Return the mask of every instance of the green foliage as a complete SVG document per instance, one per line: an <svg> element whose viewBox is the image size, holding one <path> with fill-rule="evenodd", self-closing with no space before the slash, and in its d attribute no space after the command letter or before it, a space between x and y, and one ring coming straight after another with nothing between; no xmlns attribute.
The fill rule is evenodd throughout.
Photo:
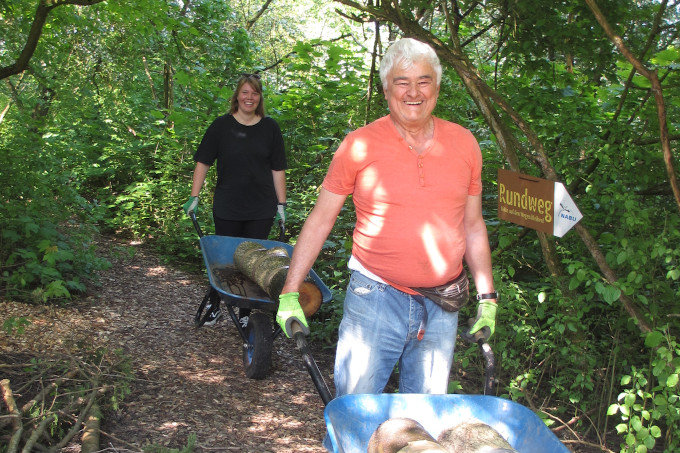
<svg viewBox="0 0 680 453"><path fill-rule="evenodd" d="M56 158L47 156L42 161L26 156L21 160L18 155L5 166L8 172L0 175L2 199L7 200L0 215L0 282L3 292L9 297L37 302L62 301L71 298L73 294L84 293L87 281L93 281L96 271L107 266L107 262L95 256L95 247L91 239L96 229L91 221L100 215L97 207L85 201L71 186L66 176L53 174L50 170L57 165ZM26 162L34 164L45 170L18 178Z"/></svg>
<svg viewBox="0 0 680 453"><path fill-rule="evenodd" d="M650 354L650 367L646 370L631 365L629 372L621 377L622 392L617 396L617 402L609 406L607 415L620 417L621 422L616 427L616 431L623 436L622 452L646 452L654 449L659 440L665 440L664 451L676 451L680 443L680 403L679 399L680 353L680 346L675 338L669 335L667 328L651 331L646 337L644 344Z"/></svg>
<svg viewBox="0 0 680 453"><path fill-rule="evenodd" d="M18 318L14 317L10 317L3 322L3 329L10 335L22 335L25 331L25 326L31 324L30 320L24 317L20 317Z"/></svg>
<svg viewBox="0 0 680 453"><path fill-rule="evenodd" d="M194 152L210 121L227 110L234 83L240 73L261 70L267 113L281 124L288 157L288 232L293 243L314 204L332 155L346 133L388 112L381 92L374 91L368 107L367 88L370 77L379 88L378 76L368 74L373 36L324 12L339 5L313 0L272 3L254 25L247 24L260 6L240 0L234 2L141 0L127 4L106 2L89 7L62 5L51 12L28 71L0 86L0 127L0 296L39 302L64 302L83 292L107 263L96 257L93 237L102 232L146 241L174 262L203 273L196 233L181 209L189 194ZM500 393L519 401L553 408L554 416L598 415L592 426L576 425L606 433L608 420L618 418L624 451L677 447L677 354L677 318L680 292L680 217L670 191L665 164L658 143L658 118L648 84L612 46L584 2L464 2L456 26L464 56L478 68L480 75L535 131L551 163L584 214L583 222L619 280L610 283L574 231L555 241L557 262L564 275L551 275L535 234L496 218L495 171L508 165L498 143L453 68L445 64L436 115L470 128L478 139L484 156L484 210L494 251L494 272L502 300L493 346L499 359ZM660 4L652 1L609 0L598 3L625 42L662 79L670 136L678 135L680 53L675 35L678 8L664 11L659 36L648 36ZM311 321L314 341L333 347L342 309L355 215L349 198L314 267L335 296ZM0 22L4 31L0 67L12 64L25 44L35 6L27 2L4 2ZM439 6L418 0L399 2L405 17L418 17L441 42L451 43L451 29ZM500 116L517 137L521 172L541 176L531 144L505 113ZM648 323L658 328L643 341L630 333L639 331L621 306L620 296L630 298ZM199 222L207 234L213 231L210 209L215 177L213 169L201 194ZM480 366L475 348L458 348L456 359L461 368ZM9 319L2 328L20 335L26 319ZM321 25L349 37L326 41ZM392 38L398 33L393 23L381 27ZM465 320L475 310L471 303L460 315Z"/></svg>

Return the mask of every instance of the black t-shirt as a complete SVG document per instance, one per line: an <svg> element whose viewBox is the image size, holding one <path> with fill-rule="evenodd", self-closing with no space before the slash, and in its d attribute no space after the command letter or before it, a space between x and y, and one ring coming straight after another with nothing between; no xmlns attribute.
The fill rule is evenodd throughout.
<svg viewBox="0 0 680 453"><path fill-rule="evenodd" d="M217 160L217 183L214 197L213 208L215 217L225 220L259 220L273 217L276 211L277 200L271 170L281 171L287 168L283 138L277 122L269 117L264 117L256 125L247 126L240 124L230 113L219 117L209 126L194 156L194 160L210 166Z"/></svg>

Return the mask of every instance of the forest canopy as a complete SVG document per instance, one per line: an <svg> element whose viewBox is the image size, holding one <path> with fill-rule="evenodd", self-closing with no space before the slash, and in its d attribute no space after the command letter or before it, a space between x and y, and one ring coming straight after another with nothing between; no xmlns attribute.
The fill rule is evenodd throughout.
<svg viewBox="0 0 680 453"><path fill-rule="evenodd" d="M220 2L205 0L140 0L133 2L94 0L0 0L0 271L0 297L34 303L66 303L80 296L107 262L95 254L93 234L114 234L145 242L179 265L203 272L195 231L181 208L189 195L194 151L211 120L226 111L239 74L257 72L263 79L266 112L282 126L288 159L288 232L293 243L310 209L334 151L348 132L388 113L376 69L389 42L406 35L431 44L445 66L435 115L470 129L481 145L484 161L484 213L492 246L495 283L501 298L494 348L500 352L498 393L530 407L551 425L586 432L603 449L626 451L676 451L680 445L680 344L680 188L678 181L680 90L680 2L664 0L475 1L271 0ZM563 183L585 217L561 239L498 219L497 169L506 169ZM348 202L314 267L336 296L311 322L316 341L334 343L346 284L354 215ZM214 176L201 196L200 221L209 233L212 227L209 213ZM455 358L458 367L480 366L461 343ZM451 391L477 392L461 383Z"/></svg>

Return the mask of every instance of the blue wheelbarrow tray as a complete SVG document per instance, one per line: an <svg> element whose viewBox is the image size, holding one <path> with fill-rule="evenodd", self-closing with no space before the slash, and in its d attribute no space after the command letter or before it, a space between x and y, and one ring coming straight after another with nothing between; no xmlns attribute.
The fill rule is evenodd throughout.
<svg viewBox="0 0 680 453"><path fill-rule="evenodd" d="M278 301L274 301L261 291L248 292L244 295L233 292L223 286L223 282L216 274L220 269L234 268L233 256L236 249L242 242L247 241L259 243L268 249L275 247L284 247L292 256L293 246L277 241L212 235L200 236L200 246L211 286L220 293L223 300L235 306L246 308L259 309L271 312L276 311L278 307ZM333 299L330 291L315 272L311 269L310 276L321 292L323 304Z"/></svg>
<svg viewBox="0 0 680 453"><path fill-rule="evenodd" d="M391 418L404 417L416 420L436 439L442 431L458 424L473 421L479 421L487 424L496 429L519 453L542 452L557 453L569 451L535 413L518 403L494 396L449 394L445 395L411 394L355 394L342 396L327 403L324 414L328 432L334 453L366 452L370 437L381 423Z"/></svg>

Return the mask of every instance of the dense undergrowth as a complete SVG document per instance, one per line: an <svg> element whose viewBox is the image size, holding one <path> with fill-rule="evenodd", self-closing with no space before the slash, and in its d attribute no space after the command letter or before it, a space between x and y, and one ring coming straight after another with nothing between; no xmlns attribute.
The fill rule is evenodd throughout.
<svg viewBox="0 0 680 453"><path fill-rule="evenodd" d="M87 22L84 8L75 16L60 12L38 56L52 65L33 69L34 75L12 80L14 90L0 88L0 101L11 106L0 122L0 204L0 297L34 303L66 304L95 285L97 272L109 264L96 256L92 239L99 234L112 234L146 242L175 265L204 272L195 230L180 208L189 194L194 151L209 121L226 110L232 83L242 71L264 69L266 111L282 125L288 156L288 236L293 243L313 204L333 152L347 132L387 112L383 97L375 90L367 109L367 51L350 42L299 41L276 68L265 68L270 54L257 32L220 24L226 7L198 1L202 22L169 11L164 18L139 4L133 14L154 19L135 22L121 9L98 10ZM484 209L493 250L494 276L501 297L497 330L491 342L499 363L497 393L529 406L554 427L571 420L571 428L623 451L676 451L680 446L679 358L680 214L671 194L658 144L638 139L654 127L655 109L640 96L619 97L632 66L613 55L584 47L581 72L542 55L519 29L515 43L504 50L506 60L495 63L478 55L480 69L521 115L526 116L547 148L551 161L584 215L583 220L619 281L608 282L575 231L551 240L561 273L549 271L536 233L497 219L496 170L506 164L496 140L454 72L446 66L436 114L472 129L484 153ZM351 249L353 214L349 199L314 267L335 296L312 320L313 340L333 347L348 275L346 265ZM679 105L675 69L680 62L680 51L671 45L650 60L667 76L669 118L677 117ZM212 232L210 198L215 178L211 172L200 200L199 219L206 233ZM459 344L456 367L482 367L474 348ZM622 294L631 299L651 331L643 333L619 301ZM178 48L147 29L164 30L188 46ZM78 28L79 38L59 35L59 26ZM540 177L534 163L522 157L520 167ZM167 105L167 76L173 74L172 104ZM460 319L473 316L474 304L467 304ZM68 52L60 46L59 37L72 40ZM210 22L215 28L210 36L199 31ZM96 25L118 24L105 32ZM139 39L121 39L127 30ZM647 87L637 78L639 92ZM143 52L145 59L128 57Z"/></svg>

